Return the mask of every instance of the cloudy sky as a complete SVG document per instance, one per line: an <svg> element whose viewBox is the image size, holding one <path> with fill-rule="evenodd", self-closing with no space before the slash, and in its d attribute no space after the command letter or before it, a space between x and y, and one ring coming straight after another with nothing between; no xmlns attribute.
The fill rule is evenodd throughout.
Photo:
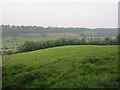
<svg viewBox="0 0 120 90"><path fill-rule="evenodd" d="M1 17L1 22L2 24L19 25L38 25L46 27L47 26L69 27L87 27L91 28L106 27L117 27L118 25L118 0L89 0L89 3L88 0L48 0L15 0L3 0L1 4L1 11L0 9Z"/></svg>

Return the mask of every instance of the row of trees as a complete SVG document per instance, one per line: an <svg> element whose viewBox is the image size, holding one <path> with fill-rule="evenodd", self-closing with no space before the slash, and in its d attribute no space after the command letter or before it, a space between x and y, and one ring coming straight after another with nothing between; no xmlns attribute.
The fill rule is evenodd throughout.
<svg viewBox="0 0 120 90"><path fill-rule="evenodd" d="M92 37L90 36L97 37L115 37L118 33L118 28L97 28L93 29L89 28L72 27L67 28L63 27L54 27L48 26L50 27L35 26L25 26L21 25L23 26L19 26L11 25L13 26L7 25L0 25L2 31L2 35L3 39L5 37L15 36L15 35L17 36L23 34L37 33L41 34L42 33L75 33L79 35L81 36L79 37L85 37L83 36L88 37Z"/></svg>
<svg viewBox="0 0 120 90"><path fill-rule="evenodd" d="M23 44L19 45L17 49L18 49L18 52L26 52L36 50L43 49L47 48L60 46L69 45L114 45L118 44L117 41L117 39L111 40L113 39L106 38L105 40L101 40L91 41L93 40L89 41L86 41L85 38L81 39L73 38L62 38L60 39L53 40L39 41L41 42L35 41L37 42L31 41L25 41Z"/></svg>

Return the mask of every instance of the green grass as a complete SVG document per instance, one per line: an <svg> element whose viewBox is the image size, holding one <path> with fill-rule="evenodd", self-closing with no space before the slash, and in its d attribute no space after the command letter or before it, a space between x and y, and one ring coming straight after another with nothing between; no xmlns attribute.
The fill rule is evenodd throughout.
<svg viewBox="0 0 120 90"><path fill-rule="evenodd" d="M12 55L7 56L3 56L3 88L8 87L37 88L109 88L109 87L113 88L118 87L118 46L109 46L81 45L78 45L74 46L64 46L46 49L33 51L29 52Z"/></svg>

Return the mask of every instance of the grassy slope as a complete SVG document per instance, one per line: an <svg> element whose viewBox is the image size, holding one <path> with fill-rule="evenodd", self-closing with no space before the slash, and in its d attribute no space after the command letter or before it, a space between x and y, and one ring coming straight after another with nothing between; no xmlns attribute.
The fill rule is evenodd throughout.
<svg viewBox="0 0 120 90"><path fill-rule="evenodd" d="M117 81L118 79L118 69L117 64L118 60L117 55L118 57L117 50L118 50L117 46L92 46L88 45L84 46L80 45L82 46L65 46L40 50L24 53L14 55L6 56L3 57L4 64L3 67L3 87L30 87L34 88L39 87L37 88L43 87L41 88L50 87L58 87L77 88L82 88L87 87L91 88L104 87L117 87L118 83Z"/></svg>

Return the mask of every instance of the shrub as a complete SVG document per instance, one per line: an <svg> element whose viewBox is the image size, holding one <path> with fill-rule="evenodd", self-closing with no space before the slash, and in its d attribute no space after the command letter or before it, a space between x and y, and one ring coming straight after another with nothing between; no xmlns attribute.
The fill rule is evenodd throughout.
<svg viewBox="0 0 120 90"><path fill-rule="evenodd" d="M5 53L8 55L13 54L13 52L14 51L10 50Z"/></svg>

